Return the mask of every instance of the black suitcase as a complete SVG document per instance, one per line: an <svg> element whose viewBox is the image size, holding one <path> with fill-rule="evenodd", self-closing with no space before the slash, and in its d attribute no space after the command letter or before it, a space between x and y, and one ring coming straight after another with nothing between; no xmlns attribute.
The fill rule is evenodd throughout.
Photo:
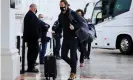
<svg viewBox="0 0 133 80"><path fill-rule="evenodd" d="M56 62L56 58L53 54L52 45L52 43L54 48L53 39L51 39L50 42L50 46L51 52L50 50L50 55L46 56L45 55L44 62L44 75L46 78L46 80L50 80L50 77L54 78L52 79L55 80L57 76L57 69Z"/></svg>

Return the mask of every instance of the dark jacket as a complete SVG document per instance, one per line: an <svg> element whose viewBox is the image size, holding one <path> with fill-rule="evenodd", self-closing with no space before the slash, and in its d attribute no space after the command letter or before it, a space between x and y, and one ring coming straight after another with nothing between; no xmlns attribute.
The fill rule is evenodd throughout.
<svg viewBox="0 0 133 80"><path fill-rule="evenodd" d="M46 36L49 28L50 28L50 25L40 20L41 30L41 34L42 32L41 37L41 41L44 42L48 42L50 38Z"/></svg>
<svg viewBox="0 0 133 80"><path fill-rule="evenodd" d="M66 13L65 14L61 13L60 13L59 17L58 21L59 19L59 26L62 30L63 28L63 38L68 40L69 39L74 39L76 37L75 32L75 30L70 30L70 27L69 29L71 22L69 18L69 10L71 9L67 9Z"/></svg>
<svg viewBox="0 0 133 80"><path fill-rule="evenodd" d="M41 31L40 22L36 15L31 11L27 11L29 12L25 15L24 20L24 26L23 37L25 42L33 40L31 41L38 41L38 40L41 36Z"/></svg>
<svg viewBox="0 0 133 80"><path fill-rule="evenodd" d="M60 22L59 27L62 27L63 29L63 35L64 39L72 39L76 37L79 37L77 38L81 41L80 42L86 41L88 38L88 32L89 30L87 22L84 18L80 16L74 11L68 8L68 9L64 15L62 12L59 16L59 24ZM74 26L74 30L70 30L69 26L70 28L70 24L72 24Z"/></svg>

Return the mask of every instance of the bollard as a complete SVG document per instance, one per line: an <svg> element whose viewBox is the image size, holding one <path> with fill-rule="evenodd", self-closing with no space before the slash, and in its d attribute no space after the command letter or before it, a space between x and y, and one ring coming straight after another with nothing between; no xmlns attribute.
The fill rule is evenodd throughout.
<svg viewBox="0 0 133 80"><path fill-rule="evenodd" d="M17 36L17 47L19 55L20 55L20 48L21 40L20 36Z"/></svg>
<svg viewBox="0 0 133 80"><path fill-rule="evenodd" d="M25 43L23 39L22 40L22 69L20 73L23 74L25 73Z"/></svg>

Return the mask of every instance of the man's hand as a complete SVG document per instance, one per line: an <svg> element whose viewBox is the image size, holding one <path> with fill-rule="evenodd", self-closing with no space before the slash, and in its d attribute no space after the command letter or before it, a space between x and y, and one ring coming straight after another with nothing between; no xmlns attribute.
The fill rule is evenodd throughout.
<svg viewBox="0 0 133 80"><path fill-rule="evenodd" d="M72 30L74 30L74 26L70 24L70 27L68 27Z"/></svg>

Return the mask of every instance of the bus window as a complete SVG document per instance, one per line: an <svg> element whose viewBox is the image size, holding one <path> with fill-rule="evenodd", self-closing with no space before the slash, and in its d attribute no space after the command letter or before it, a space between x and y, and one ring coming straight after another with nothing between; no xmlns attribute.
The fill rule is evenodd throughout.
<svg viewBox="0 0 133 80"><path fill-rule="evenodd" d="M92 15L91 19L93 24L96 24L97 23L96 18L98 13L101 12L102 12L102 2L100 1L96 3L94 9L92 13ZM102 15L101 16L102 18Z"/></svg>
<svg viewBox="0 0 133 80"><path fill-rule="evenodd" d="M104 19L108 17L109 16L110 4L111 1L109 0L102 0L102 14Z"/></svg>
<svg viewBox="0 0 133 80"><path fill-rule="evenodd" d="M110 4L109 16L110 15L111 17L113 15L113 11L115 6L116 0L112 0Z"/></svg>
<svg viewBox="0 0 133 80"><path fill-rule="evenodd" d="M110 18L108 17L112 16L114 8L114 3L115 5L116 0L102 0L102 10L103 14L102 12L103 18L103 19Z"/></svg>
<svg viewBox="0 0 133 80"><path fill-rule="evenodd" d="M113 16L116 16L125 12L129 11L130 9L131 4L132 0L116 0L115 7L114 6Z"/></svg>
<svg viewBox="0 0 133 80"><path fill-rule="evenodd" d="M103 22L102 13L103 12L99 12L98 14L97 12L96 19L96 24Z"/></svg>
<svg viewBox="0 0 133 80"><path fill-rule="evenodd" d="M91 19L92 14L94 6L94 3L90 2L91 3L87 3L84 9L84 13L85 13L84 17L87 19Z"/></svg>

